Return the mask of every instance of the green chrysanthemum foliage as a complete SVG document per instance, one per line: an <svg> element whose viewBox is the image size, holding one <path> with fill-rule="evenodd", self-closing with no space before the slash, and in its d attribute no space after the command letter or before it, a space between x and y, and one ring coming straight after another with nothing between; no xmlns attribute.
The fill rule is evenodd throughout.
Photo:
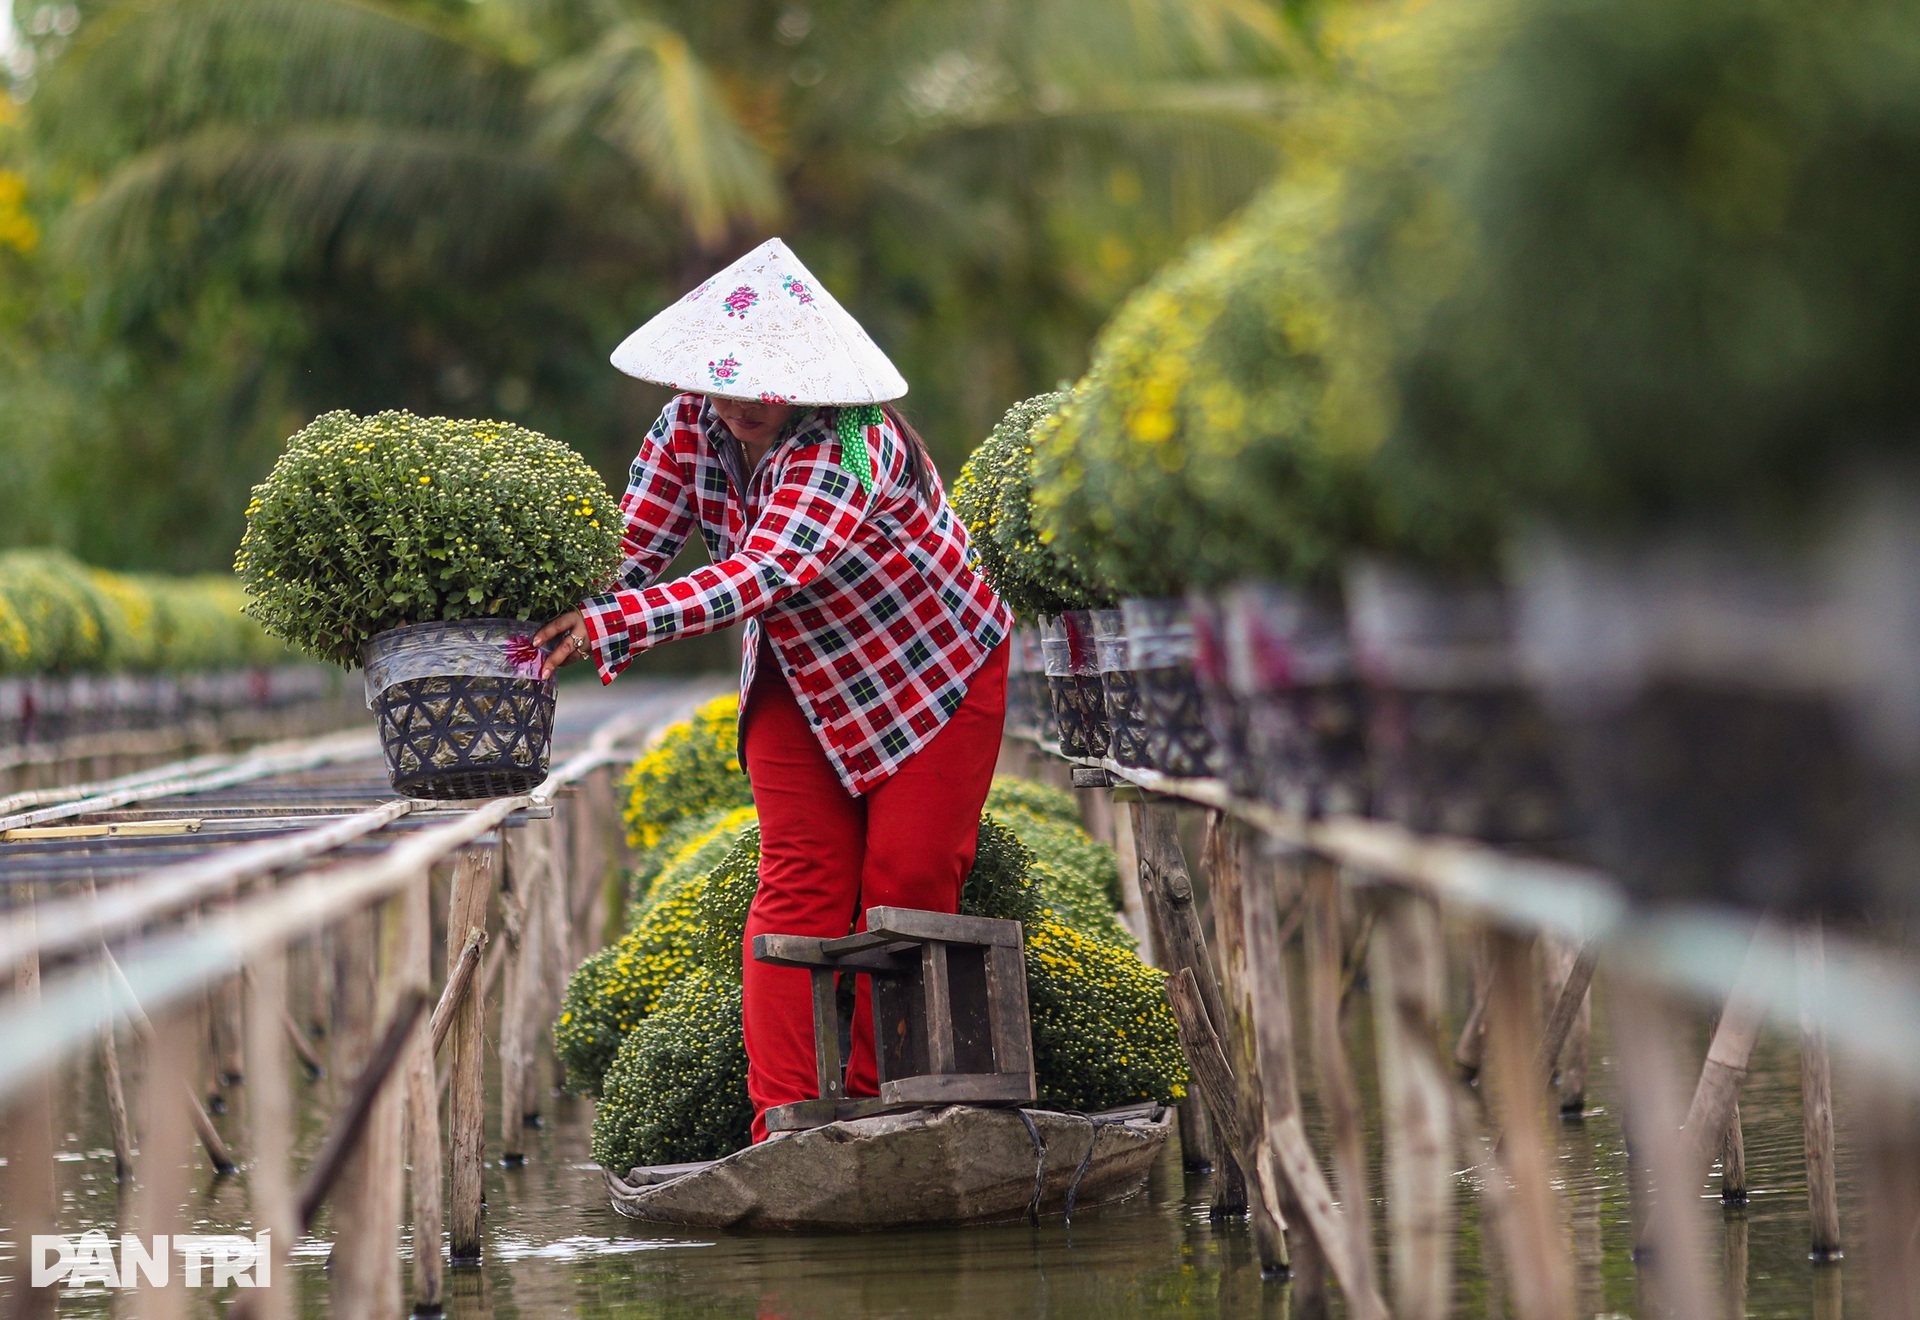
<svg viewBox="0 0 1920 1320"><path fill-rule="evenodd" d="M627 1036L607 1074L593 1129L592 1152L597 1163L622 1175L634 1166L719 1158L745 1145L753 1115L747 1088L747 1059L742 1037L741 982L701 966L673 986L652 1012Z"/></svg>
<svg viewBox="0 0 1920 1320"><path fill-rule="evenodd" d="M1149 1100L1170 1103L1184 1097L1188 1075L1165 994L1163 974L1144 964L1130 949L1097 939L1062 922L1042 921L1024 927L1029 1002L1040 1103L1075 1110L1096 1110Z"/></svg>
<svg viewBox="0 0 1920 1320"><path fill-rule="evenodd" d="M1010 809L1025 811L1032 815L1076 825L1081 821L1080 807L1071 792L1042 782L1010 775L996 775L992 781L984 809L991 813Z"/></svg>
<svg viewBox="0 0 1920 1320"><path fill-rule="evenodd" d="M745 830L733 847L710 869L694 903L698 923L695 939L696 957L716 975L739 981L741 977L747 915L758 886L761 838L758 827Z"/></svg>
<svg viewBox="0 0 1920 1320"><path fill-rule="evenodd" d="M246 599L236 581L221 576L177 578L119 574L87 567L55 551L16 551L0 554L0 674L206 670L275 663L289 659L287 652L241 612Z"/></svg>
<svg viewBox="0 0 1920 1320"><path fill-rule="evenodd" d="M1112 596L1093 579L1075 559L1042 536L1033 521L1033 430L1051 416L1067 395L1052 392L1014 404L968 460L955 483L951 501L968 529L985 577L1016 615L1029 622L1070 609L1102 608L1112 603Z"/></svg>
<svg viewBox="0 0 1920 1320"><path fill-rule="evenodd" d="M572 1089L597 1094L625 1035L651 1012L669 988L702 962L699 900L710 873L748 833L752 834L756 861L758 833L751 807L722 815L706 832L688 840L659 872L645 898L634 905L627 933L615 944L585 959L571 978L555 1028L556 1049Z"/></svg>
<svg viewBox="0 0 1920 1320"><path fill-rule="evenodd" d="M738 760L737 729L739 706L737 694L727 694L699 706L690 720L671 725L619 781L627 796L624 814L631 847L653 849L675 823L688 818L752 805L751 785Z"/></svg>
<svg viewBox="0 0 1920 1320"><path fill-rule="evenodd" d="M1077 824L1012 808L989 813L1013 831L1032 856L1031 867L1046 874L1037 886L1062 920L1076 928L1132 949L1134 938L1120 925L1115 914L1122 902L1117 860L1112 848L1097 841Z"/></svg>
<svg viewBox="0 0 1920 1320"><path fill-rule="evenodd" d="M629 903L638 905L645 902L659 876L669 865L682 856L688 845L698 840L706 840L717 825L738 808L727 808L681 819L668 826L655 845L637 853L629 874Z"/></svg>
<svg viewBox="0 0 1920 1320"><path fill-rule="evenodd" d="M1514 493L1527 508L1602 530L1635 532L1685 521L1785 539L1807 528L1842 482L1877 466L1911 466L1920 437L1920 377L1911 360L1920 335L1920 10L1902 0L1804 4L1789 0L1534 0L1511 8L1510 33L1480 76L1457 83L1449 107L1453 127L1429 165L1476 244L1458 289L1412 338L1403 361L1410 430L1422 436L1433 474L1464 472Z"/></svg>
<svg viewBox="0 0 1920 1320"><path fill-rule="evenodd" d="M252 597L249 612L271 632L312 655L352 667L367 639L386 629L424 621L498 617L543 621L575 606L609 581L618 564L617 510L602 481L575 451L534 432L503 422L418 417L402 411L366 417L340 411L322 415L294 436L265 482L255 488L235 566Z"/></svg>

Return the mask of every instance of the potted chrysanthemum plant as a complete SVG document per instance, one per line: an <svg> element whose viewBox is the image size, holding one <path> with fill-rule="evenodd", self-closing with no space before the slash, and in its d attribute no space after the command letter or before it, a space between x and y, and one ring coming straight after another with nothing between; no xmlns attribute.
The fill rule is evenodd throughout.
<svg viewBox="0 0 1920 1320"><path fill-rule="evenodd" d="M607 584L618 563L616 516L604 483L575 451L540 434L503 422L418 417L402 411L364 417L341 411L323 415L292 437L268 478L254 490L235 566L251 598L246 610L270 632L317 658L365 670L368 703L378 718L391 781L403 795L435 799L462 799L525 792L546 777L556 692L531 639L540 624Z"/></svg>

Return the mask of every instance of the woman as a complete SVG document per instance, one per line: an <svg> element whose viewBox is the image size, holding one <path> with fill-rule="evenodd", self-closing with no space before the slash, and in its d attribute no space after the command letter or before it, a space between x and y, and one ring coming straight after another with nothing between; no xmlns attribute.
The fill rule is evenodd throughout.
<svg viewBox="0 0 1920 1320"><path fill-rule="evenodd" d="M907 385L878 348L777 238L757 249L650 321L612 356L631 375L686 391L669 402L632 465L624 512L622 587L548 623L535 640L554 643L547 670L588 655L609 683L640 649L745 621L740 742L762 829L761 881L746 924L747 950L758 933L840 936L860 927L873 905L956 912L1003 727L1010 613L973 568L971 547L917 434L885 401L904 395ZM765 1110L818 1095L809 973L761 964L743 956L745 1033L756 1142L766 1137ZM849 1095L877 1094L868 978L859 978L847 1086ZM655 582L697 525L713 563L663 585Z"/></svg>

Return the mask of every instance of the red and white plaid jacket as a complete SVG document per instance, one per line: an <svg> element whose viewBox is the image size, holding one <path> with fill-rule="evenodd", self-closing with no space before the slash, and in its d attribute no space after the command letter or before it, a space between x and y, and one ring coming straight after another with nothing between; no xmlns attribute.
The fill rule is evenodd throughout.
<svg viewBox="0 0 1920 1320"><path fill-rule="evenodd" d="M713 631L745 619L742 702L754 683L762 619L787 680L842 783L856 796L881 783L935 735L962 702L970 677L1011 631L1011 613L975 569L968 533L936 482L931 508L920 501L909 474L906 443L889 423L867 429L874 479L872 497L842 464L842 445L825 412L816 412L774 448L749 481L741 447L700 395L683 394L670 402L640 448L621 507L624 516L622 589L584 601L582 609L601 681L610 683L636 653L667 640ZM684 577L653 585L697 524L713 562Z"/></svg>

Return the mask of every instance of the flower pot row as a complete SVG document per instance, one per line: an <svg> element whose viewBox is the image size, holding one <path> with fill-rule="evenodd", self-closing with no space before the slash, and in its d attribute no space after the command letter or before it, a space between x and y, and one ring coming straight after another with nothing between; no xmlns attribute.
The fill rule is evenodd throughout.
<svg viewBox="0 0 1920 1320"><path fill-rule="evenodd" d="M1217 777L1237 795L1301 815L1366 814L1413 828L1590 861L1609 869L1637 896L1846 915L1903 907L1920 854L1920 599L1903 565L1920 562L1920 517L1858 531L1837 550L1771 556L1716 542L1621 552L1539 536L1516 556L1511 582L1459 581L1369 561L1347 573L1343 601L1264 583L1177 601L1128 600L1120 610L1072 613L1023 632L1013 696L1016 725L1057 740L1062 752L1185 777Z"/></svg>

